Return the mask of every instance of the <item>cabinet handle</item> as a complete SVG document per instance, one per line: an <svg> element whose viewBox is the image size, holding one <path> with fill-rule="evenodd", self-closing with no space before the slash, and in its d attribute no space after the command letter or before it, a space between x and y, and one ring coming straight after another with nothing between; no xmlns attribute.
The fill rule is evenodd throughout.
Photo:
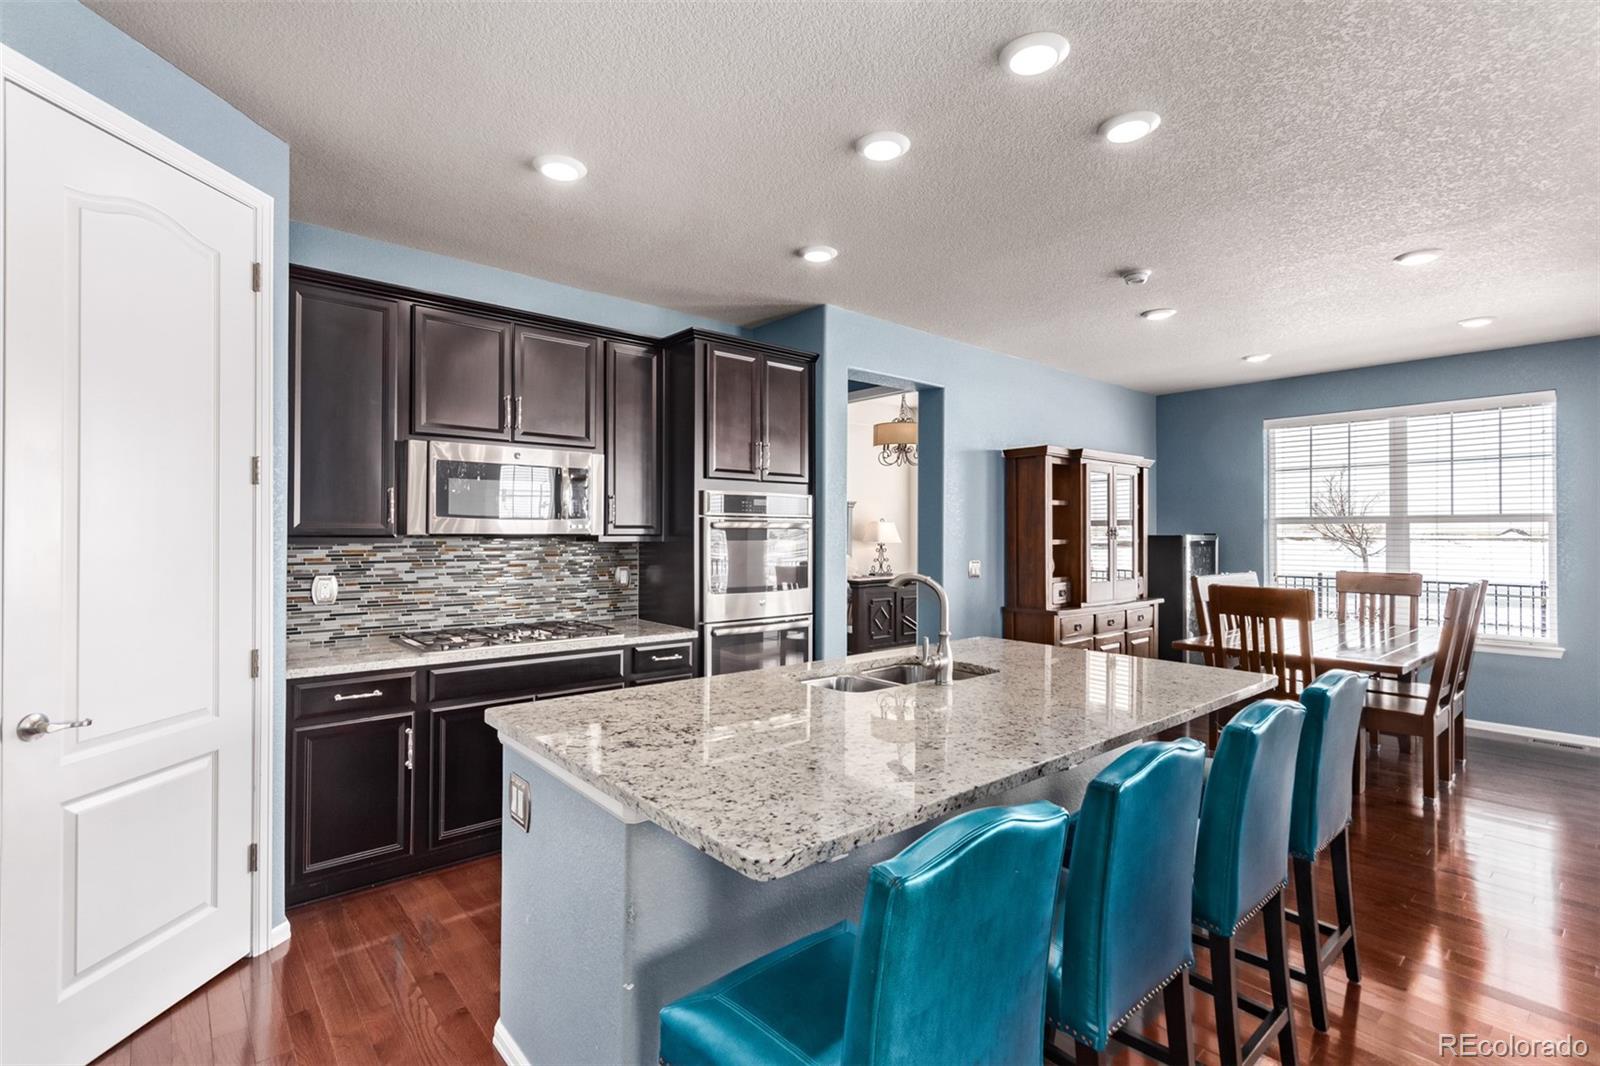
<svg viewBox="0 0 1600 1066"><path fill-rule="evenodd" d="M770 471L770 443L764 440L761 444L762 468L762 473L765 474Z"/></svg>
<svg viewBox="0 0 1600 1066"><path fill-rule="evenodd" d="M607 498L607 522L614 525L616 518L616 509L615 494L610 494Z"/></svg>
<svg viewBox="0 0 1600 1066"><path fill-rule="evenodd" d="M396 491L395 487L391 486L387 490L387 503L388 523L392 530L396 524Z"/></svg>
<svg viewBox="0 0 1600 1066"><path fill-rule="evenodd" d="M752 465L755 473L759 475L761 472L761 445L759 441L752 441L751 447L752 455Z"/></svg>
<svg viewBox="0 0 1600 1066"><path fill-rule="evenodd" d="M414 727L405 728L406 748L404 768L409 771L414 770L414 755L415 751L414 742Z"/></svg>
<svg viewBox="0 0 1600 1066"><path fill-rule="evenodd" d="M512 399L511 395L507 394L503 396L503 418L505 427L509 429L512 424Z"/></svg>
<svg viewBox="0 0 1600 1066"><path fill-rule="evenodd" d="M523 397L517 396L515 403L515 430L520 433L523 427Z"/></svg>
<svg viewBox="0 0 1600 1066"><path fill-rule="evenodd" d="M349 694L339 693L334 694L332 698L336 702L340 702L350 700L357 700L368 699L382 696L384 691L380 688L375 688L369 691Z"/></svg>
<svg viewBox="0 0 1600 1066"><path fill-rule="evenodd" d="M676 653L669 655L651 655L651 661L656 663L681 661L684 657L682 653Z"/></svg>

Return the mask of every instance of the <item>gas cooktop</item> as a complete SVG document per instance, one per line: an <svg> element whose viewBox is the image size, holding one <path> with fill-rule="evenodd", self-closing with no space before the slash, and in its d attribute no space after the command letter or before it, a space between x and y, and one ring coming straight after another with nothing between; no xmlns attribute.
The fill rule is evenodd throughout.
<svg viewBox="0 0 1600 1066"><path fill-rule="evenodd" d="M475 648L494 645L512 645L608 635L614 632L612 628L602 624L572 620L547 620L484 626L464 627L396 633L391 638L396 642L414 649L434 651Z"/></svg>

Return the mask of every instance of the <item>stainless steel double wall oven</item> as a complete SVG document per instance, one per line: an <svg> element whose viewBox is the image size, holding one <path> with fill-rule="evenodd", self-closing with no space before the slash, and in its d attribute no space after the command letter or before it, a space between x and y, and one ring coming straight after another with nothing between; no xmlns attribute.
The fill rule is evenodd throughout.
<svg viewBox="0 0 1600 1066"><path fill-rule="evenodd" d="M703 626L703 661L708 674L719 674L801 663L810 659L814 574L812 500L809 495L704 491L700 499L701 589L701 619Z"/></svg>

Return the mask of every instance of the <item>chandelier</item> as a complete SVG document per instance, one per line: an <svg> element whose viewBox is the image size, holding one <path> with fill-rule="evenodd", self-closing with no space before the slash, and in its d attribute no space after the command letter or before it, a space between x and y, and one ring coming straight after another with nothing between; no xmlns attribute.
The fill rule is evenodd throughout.
<svg viewBox="0 0 1600 1066"><path fill-rule="evenodd" d="M873 444L879 448L878 461L883 466L916 465L918 461L917 450L918 428L915 416L906 402L906 397L902 393L898 415L893 420L873 425Z"/></svg>

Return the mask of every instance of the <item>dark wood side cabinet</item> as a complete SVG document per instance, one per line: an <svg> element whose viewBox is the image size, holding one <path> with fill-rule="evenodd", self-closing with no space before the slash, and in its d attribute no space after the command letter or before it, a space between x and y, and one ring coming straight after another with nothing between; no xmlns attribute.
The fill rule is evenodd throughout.
<svg viewBox="0 0 1600 1066"><path fill-rule="evenodd" d="M291 285L289 534L293 536L386 536L395 533L396 396L403 325L401 301L296 279Z"/></svg>
<svg viewBox="0 0 1600 1066"><path fill-rule="evenodd" d="M287 903L295 905L499 850L501 808L501 748L496 733L483 719L488 708L528 700L684 679L695 675L695 642L690 638L639 645L404 670L321 677L288 682L287 792Z"/></svg>
<svg viewBox="0 0 1600 1066"><path fill-rule="evenodd" d="M1148 597L1146 569L1149 459L1120 453L1044 446L1006 450L1006 542L1004 634L1009 638L1153 657L1156 653L1155 631L1160 600Z"/></svg>
<svg viewBox="0 0 1600 1066"><path fill-rule="evenodd" d="M663 354L659 348L620 342L605 342L606 417L605 448L606 505L604 531L606 538L633 539L659 536L662 532L662 420Z"/></svg>
<svg viewBox="0 0 1600 1066"><path fill-rule="evenodd" d="M705 478L804 484L810 479L812 363L734 344L711 343L706 346L705 397Z"/></svg>
<svg viewBox="0 0 1600 1066"><path fill-rule="evenodd" d="M899 589L889 586L890 576L877 577L858 577L849 579L849 599L850 624L847 652L852 654L914 644L917 640L917 591L915 587Z"/></svg>

